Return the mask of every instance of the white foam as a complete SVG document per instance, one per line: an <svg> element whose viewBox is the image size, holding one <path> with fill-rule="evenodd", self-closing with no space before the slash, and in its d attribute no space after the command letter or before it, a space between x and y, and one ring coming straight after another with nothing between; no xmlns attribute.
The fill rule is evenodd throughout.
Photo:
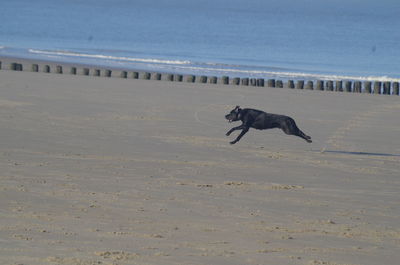
<svg viewBox="0 0 400 265"><path fill-rule="evenodd" d="M149 58L143 58L121 57L115 56L96 54L91 54L77 53L66 51L48 51L32 49L28 49L30 53L45 55L54 56L54 55L63 56L78 57L98 59L109 60L121 61L138 62L143 63L166 64L175 64L179 65L186 64L190 64L191 62L190 61L172 60L153 59Z"/></svg>

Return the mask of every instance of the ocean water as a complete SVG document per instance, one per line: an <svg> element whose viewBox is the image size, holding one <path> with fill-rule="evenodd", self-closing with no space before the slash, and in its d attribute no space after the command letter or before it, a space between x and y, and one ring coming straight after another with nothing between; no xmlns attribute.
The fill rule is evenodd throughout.
<svg viewBox="0 0 400 265"><path fill-rule="evenodd" d="M400 1L395 0L207 0L10 0L0 0L0 56L10 56L89 64L130 69L191 74L220 75L289 79L322 79L383 80L400 81Z"/></svg>

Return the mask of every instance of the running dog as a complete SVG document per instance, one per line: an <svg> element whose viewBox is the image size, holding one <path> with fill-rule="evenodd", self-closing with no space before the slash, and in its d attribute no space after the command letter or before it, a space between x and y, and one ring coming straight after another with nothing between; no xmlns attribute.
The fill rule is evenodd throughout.
<svg viewBox="0 0 400 265"><path fill-rule="evenodd" d="M297 126L294 120L290 117L282 115L274 114L267 113L259 110L246 108L242 109L238 105L229 113L225 117L229 122L242 121L242 125L233 128L226 133L228 137L233 131L238 130L242 130L238 137L233 141L230 142L230 144L235 144L247 133L250 128L254 128L260 130L270 129L275 128L279 128L283 130L286 134L290 135L294 135L302 138L309 143L312 143L311 137L302 132Z"/></svg>

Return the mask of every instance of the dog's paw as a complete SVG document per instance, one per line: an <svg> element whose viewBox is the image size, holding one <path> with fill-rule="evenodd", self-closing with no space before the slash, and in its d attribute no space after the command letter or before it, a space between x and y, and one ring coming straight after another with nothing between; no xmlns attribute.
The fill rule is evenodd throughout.
<svg viewBox="0 0 400 265"><path fill-rule="evenodd" d="M230 144L232 145L236 143L238 141L231 141Z"/></svg>

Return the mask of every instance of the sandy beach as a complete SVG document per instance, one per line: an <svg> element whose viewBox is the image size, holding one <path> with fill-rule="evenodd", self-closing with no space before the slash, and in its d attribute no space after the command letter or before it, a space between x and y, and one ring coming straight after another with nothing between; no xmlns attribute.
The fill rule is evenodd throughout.
<svg viewBox="0 0 400 265"><path fill-rule="evenodd" d="M393 96L188 83L10 71L0 70L0 263L32 265L152 264L175 265L254 265L259 264L396 265L400 259L400 140L400 97ZM268 112L289 115L295 119L299 127L314 139L312 144L277 130L259 131L251 130L235 145L228 144L238 132L228 137L224 134L235 125L227 122L223 116L237 105L261 109Z"/></svg>

